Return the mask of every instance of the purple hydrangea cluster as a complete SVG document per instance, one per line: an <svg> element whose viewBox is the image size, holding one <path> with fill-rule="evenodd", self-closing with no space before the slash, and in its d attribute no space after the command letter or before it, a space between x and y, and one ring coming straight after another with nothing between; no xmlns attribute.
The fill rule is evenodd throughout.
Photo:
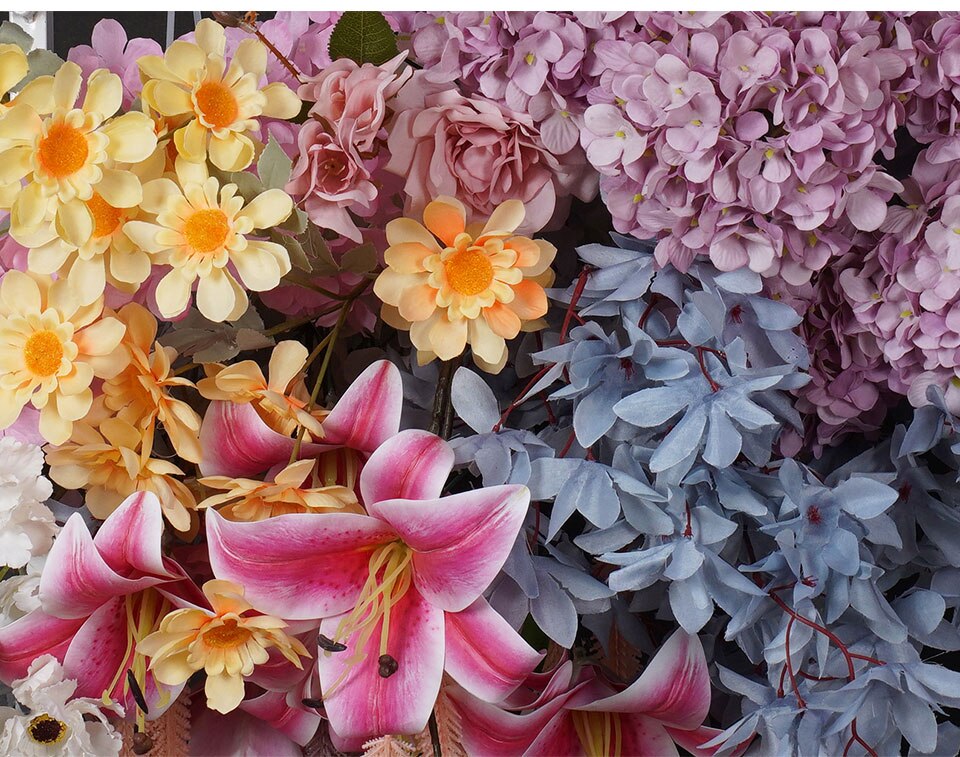
<svg viewBox="0 0 960 757"><path fill-rule="evenodd" d="M873 20L864 13L733 14L696 14L644 13L640 29L596 42L591 72L599 81L589 92L581 140L591 163L601 172L601 190L619 231L643 238L657 237L656 260L686 270L697 256L707 256L722 271L746 266L767 276L779 275L790 287L804 284L829 261L848 252L855 231L876 231L885 220L888 200L903 187L876 162L877 154L893 156L895 129L905 121L904 90L913 87L910 73L916 55L908 28L895 13Z"/></svg>

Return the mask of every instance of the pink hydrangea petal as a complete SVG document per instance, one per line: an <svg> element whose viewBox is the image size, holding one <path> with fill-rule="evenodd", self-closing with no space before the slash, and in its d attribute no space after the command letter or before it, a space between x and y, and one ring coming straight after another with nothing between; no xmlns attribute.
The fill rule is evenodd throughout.
<svg viewBox="0 0 960 757"><path fill-rule="evenodd" d="M444 667L453 679L472 694L486 701L501 701L521 684L539 663L543 656L527 644L502 616L492 609L486 599L480 598L463 611L445 614L446 659Z"/></svg>
<svg viewBox="0 0 960 757"><path fill-rule="evenodd" d="M430 501L392 500L377 503L371 513L389 523L404 542L415 550L413 558L414 580L419 590L432 602L450 612L463 610L480 596L500 570L515 541L529 504L530 491L524 486L507 485L477 489Z"/></svg>
<svg viewBox="0 0 960 757"><path fill-rule="evenodd" d="M452 448L441 438L424 431L407 430L397 434L377 448L366 463L360 476L360 488L364 504L370 512L375 513L374 503L390 499L433 499L438 498L453 466L454 456Z"/></svg>
<svg viewBox="0 0 960 757"><path fill-rule="evenodd" d="M417 733L425 727L440 688L444 656L444 632L443 613L412 587L392 608L386 650L399 663L396 672L385 678L379 675L380 640L382 620L375 626L362 660L351 665L348 660L356 651L353 646L356 633L346 640L347 651L335 653L319 652L318 666L326 713L332 730L345 739L368 737L397 733ZM335 636L341 618L333 617L321 622L320 632L331 638ZM332 692L327 693L344 673L345 676Z"/></svg>
<svg viewBox="0 0 960 757"><path fill-rule="evenodd" d="M237 582L244 586L248 601L263 612L284 618L301 619L318 618L343 613L352 607L367 577L371 547L396 539L395 533L382 522L363 515L344 513L283 515L263 521L245 523L228 521L211 509L206 516L208 544L211 566L216 577Z"/></svg>

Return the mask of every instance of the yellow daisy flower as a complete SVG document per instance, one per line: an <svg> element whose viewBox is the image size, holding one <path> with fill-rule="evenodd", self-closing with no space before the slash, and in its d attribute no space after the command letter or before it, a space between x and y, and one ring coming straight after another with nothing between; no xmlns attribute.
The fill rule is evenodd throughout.
<svg viewBox="0 0 960 757"><path fill-rule="evenodd" d="M139 491L150 491L158 497L164 515L176 531L187 532L192 528L196 500L189 488L176 477L185 475L181 469L168 461L152 458L150 445L142 432L124 419L107 417L107 410L99 404L94 418L74 425L73 432L68 442L46 450L46 460L50 467L50 478L68 490L85 490L85 504L94 517L105 520L130 494Z"/></svg>
<svg viewBox="0 0 960 757"><path fill-rule="evenodd" d="M201 461L201 450L198 436L201 423L200 415L186 402L172 397L171 390L175 387L196 388L188 379L173 375L171 368L179 353L173 348L156 343L157 321L147 309L136 303L128 303L117 313L117 317L127 328L121 347L130 353L130 364L119 374L103 383L102 390L106 408L139 429L141 433L152 438L154 425L158 421L162 424L177 454L193 462Z"/></svg>
<svg viewBox="0 0 960 757"><path fill-rule="evenodd" d="M155 222L131 221L124 224L124 231L136 245L153 256L153 262L171 266L172 270L163 277L156 290L156 300L163 318L176 317L187 309L194 283L198 278L197 305L201 313L211 321L236 320L246 311L248 300L245 289L235 280L227 265L232 263L245 287L254 291L265 291L275 288L291 267L287 250L280 244L246 237L257 229L267 229L281 223L292 212L293 202L281 189L269 189L246 205L235 184L221 185L215 177L209 176L205 165L178 159L175 169L179 184L168 178L157 179L145 184L141 209L157 215Z"/></svg>
<svg viewBox="0 0 960 757"><path fill-rule="evenodd" d="M44 223L31 233L20 232L16 237L18 242L29 249L28 259L30 271L43 274L55 274L66 279L82 304L87 304L103 294L107 283L120 291L130 294L136 292L152 271L150 256L134 244L123 231L124 224L143 215L139 208L142 191L139 183L137 191L125 196L118 206L110 204L95 188L91 197L84 202L93 222L91 235L84 243L78 246L62 236L53 215L49 213ZM141 182L159 177L163 172L164 160L154 160L152 156L145 161L131 166L118 166Z"/></svg>
<svg viewBox="0 0 960 757"><path fill-rule="evenodd" d="M276 474L272 482L222 476L211 476L200 479L199 483L210 488L224 490L223 494L214 495L199 503L199 508L224 506L218 512L229 520L242 521L258 521L285 514L295 513L341 511L365 514L353 490L338 485L320 486L315 470L316 460L302 460L291 464ZM309 478L311 485L305 485Z"/></svg>
<svg viewBox="0 0 960 757"><path fill-rule="evenodd" d="M27 401L40 411L39 431L52 444L61 444L70 437L73 424L86 416L94 400L90 386L94 377L109 378L123 370L129 359L126 351L117 350L124 333L124 324L110 315L104 315L101 299L87 306L78 305L64 282L16 271L8 271L0 284L0 430L14 423Z"/></svg>
<svg viewBox="0 0 960 757"><path fill-rule="evenodd" d="M240 171L250 165L256 152L255 144L251 136L260 133L259 116L288 119L300 113L301 101L284 83L274 82L260 89L260 82L266 72L267 48L256 39L245 39L239 45L228 68L224 55L226 39L223 27L209 19L202 19L196 27L195 43L179 40L173 42L163 56L144 56L138 62L144 84L141 97L155 111L169 118L190 117L189 122L174 133L174 140L179 154L191 162L205 162L208 156L214 165L225 171Z"/></svg>
<svg viewBox="0 0 960 757"><path fill-rule="evenodd" d="M18 45L5 43L0 45L0 118L15 104L26 104L34 108L37 113L48 114L53 111L53 76L39 76L15 94L11 92L28 74L29 66L26 54ZM0 207L9 208L21 188L18 179L0 183Z"/></svg>
<svg viewBox="0 0 960 757"><path fill-rule="evenodd" d="M18 239L35 231L51 216L59 235L77 247L87 243L94 231L95 223L93 214L86 204L96 194L115 207L127 207L141 196L140 182L133 173L112 167L116 163L136 163L148 157L157 145L152 121L143 113L131 112L112 119L122 103L122 87L119 77L103 69L93 72L88 79L86 95L80 108L75 106L82 83L81 69L68 61L57 71L52 83L53 111L46 119L29 103L15 103L0 119L0 184L25 180L26 184L11 204L11 234Z"/></svg>
<svg viewBox="0 0 960 757"><path fill-rule="evenodd" d="M271 429L285 436L291 436L302 426L306 429L304 440L310 442L323 437L322 420L329 412L322 408L314 408L308 413L309 393L305 387L303 370L308 356L306 348L298 341L288 340L277 344L272 352L268 367L269 381L256 361L248 360L225 366L218 364L207 365L210 375L196 383L198 390L205 399L227 401L240 404L253 403L258 414Z"/></svg>
<svg viewBox="0 0 960 757"><path fill-rule="evenodd" d="M501 371L507 356L506 340L516 337L522 329L531 330L542 327L541 319L548 310L544 288L554 281L550 267L557 250L550 242L512 235L525 216L521 201L509 200L495 209L484 226L466 224L466 208L455 198L441 197L428 204L423 213L424 224L405 218L392 220L386 227L389 246L385 253L386 268L375 281L374 290L383 303L382 315L387 324L409 332L421 365L437 358L448 360L459 356L469 343L477 366L494 373Z"/></svg>
<svg viewBox="0 0 960 757"><path fill-rule="evenodd" d="M269 662L269 649L275 648L296 667L302 669L301 656L311 658L310 654L299 640L283 631L288 625L282 620L268 615L248 614L254 609L243 597L243 587L228 581L215 579L206 582L202 589L214 610L187 608L173 611L162 620L159 629L138 642L137 651L151 658L149 668L159 682L173 686L181 685L200 669L206 672L205 691L208 707L222 713L230 712L240 704L244 695L244 677L253 673L255 666Z"/></svg>

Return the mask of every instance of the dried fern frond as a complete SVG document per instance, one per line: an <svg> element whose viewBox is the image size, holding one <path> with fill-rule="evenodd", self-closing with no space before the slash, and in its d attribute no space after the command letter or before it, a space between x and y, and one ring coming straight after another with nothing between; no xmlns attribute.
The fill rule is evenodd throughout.
<svg viewBox="0 0 960 757"><path fill-rule="evenodd" d="M443 757L468 757L462 743L462 733L460 717L458 711L452 706L444 688L441 688L434 709L440 752ZM429 726L415 736L415 744L423 756L430 757L434 754L434 744Z"/></svg>
<svg viewBox="0 0 960 757"><path fill-rule="evenodd" d="M394 735L386 735L363 743L364 757L415 757L418 753L416 746L409 741L406 737Z"/></svg>

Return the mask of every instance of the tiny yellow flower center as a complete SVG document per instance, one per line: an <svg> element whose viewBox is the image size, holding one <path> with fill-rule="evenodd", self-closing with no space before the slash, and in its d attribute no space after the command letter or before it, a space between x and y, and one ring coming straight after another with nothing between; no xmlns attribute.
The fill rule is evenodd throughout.
<svg viewBox="0 0 960 757"><path fill-rule="evenodd" d="M83 167L89 155L89 149L86 137L80 130L64 123L59 123L51 126L46 137L40 140L38 151L39 155L39 161L44 170L55 178L62 178L73 174Z"/></svg>
<svg viewBox="0 0 960 757"><path fill-rule="evenodd" d="M202 633L203 641L208 645L220 649L231 649L244 645L252 636L251 630L237 625L237 621L232 619L224 622L224 624Z"/></svg>
<svg viewBox="0 0 960 757"><path fill-rule="evenodd" d="M220 82L208 81L201 85L195 94L197 106L208 123L217 128L223 128L232 124L237 120L239 109L236 97L228 86Z"/></svg>
<svg viewBox="0 0 960 757"><path fill-rule="evenodd" d="M529 65L531 65L535 62L536 58L536 56L532 53L527 53L524 58L525 62Z"/></svg>
<svg viewBox="0 0 960 757"><path fill-rule="evenodd" d="M53 331L44 330L35 332L28 338L23 350L24 364L36 376L45 377L55 374L59 368L64 353L63 346L58 336Z"/></svg>
<svg viewBox="0 0 960 757"><path fill-rule="evenodd" d="M184 235L189 246L194 250L201 253L211 253L223 247L226 241L229 231L229 223L226 215L221 209L206 209L193 212L186 221L184 225Z"/></svg>
<svg viewBox="0 0 960 757"><path fill-rule="evenodd" d="M819 64L814 67L814 71L816 74L821 76L825 74L825 70L823 66Z"/></svg>
<svg viewBox="0 0 960 757"><path fill-rule="evenodd" d="M909 318L914 316L914 315L913 311L909 309L904 309L906 310L901 311L900 316L902 318Z"/></svg>
<svg viewBox="0 0 960 757"><path fill-rule="evenodd" d="M619 713L610 712L599 712L572 710L572 716L573 722L578 739L587 757L620 757L622 753L622 730Z"/></svg>
<svg viewBox="0 0 960 757"><path fill-rule="evenodd" d="M960 377L955 376L950 379L950 383L953 387L960 388Z"/></svg>
<svg viewBox="0 0 960 757"><path fill-rule="evenodd" d="M484 253L479 248L473 247L458 252L452 256L444 263L447 280L452 289L462 295L468 296L478 294L484 291L492 284L494 277L493 265Z"/></svg>
<svg viewBox="0 0 960 757"><path fill-rule="evenodd" d="M41 714L33 718L30 722L27 728L27 732L30 738L36 743L47 746L62 742L65 738L68 731L68 726L63 722L45 714Z"/></svg>
<svg viewBox="0 0 960 757"><path fill-rule="evenodd" d="M122 217L122 211L106 202L99 194L95 193L85 203L93 219L94 225L93 238L101 238L112 235L120 225Z"/></svg>

